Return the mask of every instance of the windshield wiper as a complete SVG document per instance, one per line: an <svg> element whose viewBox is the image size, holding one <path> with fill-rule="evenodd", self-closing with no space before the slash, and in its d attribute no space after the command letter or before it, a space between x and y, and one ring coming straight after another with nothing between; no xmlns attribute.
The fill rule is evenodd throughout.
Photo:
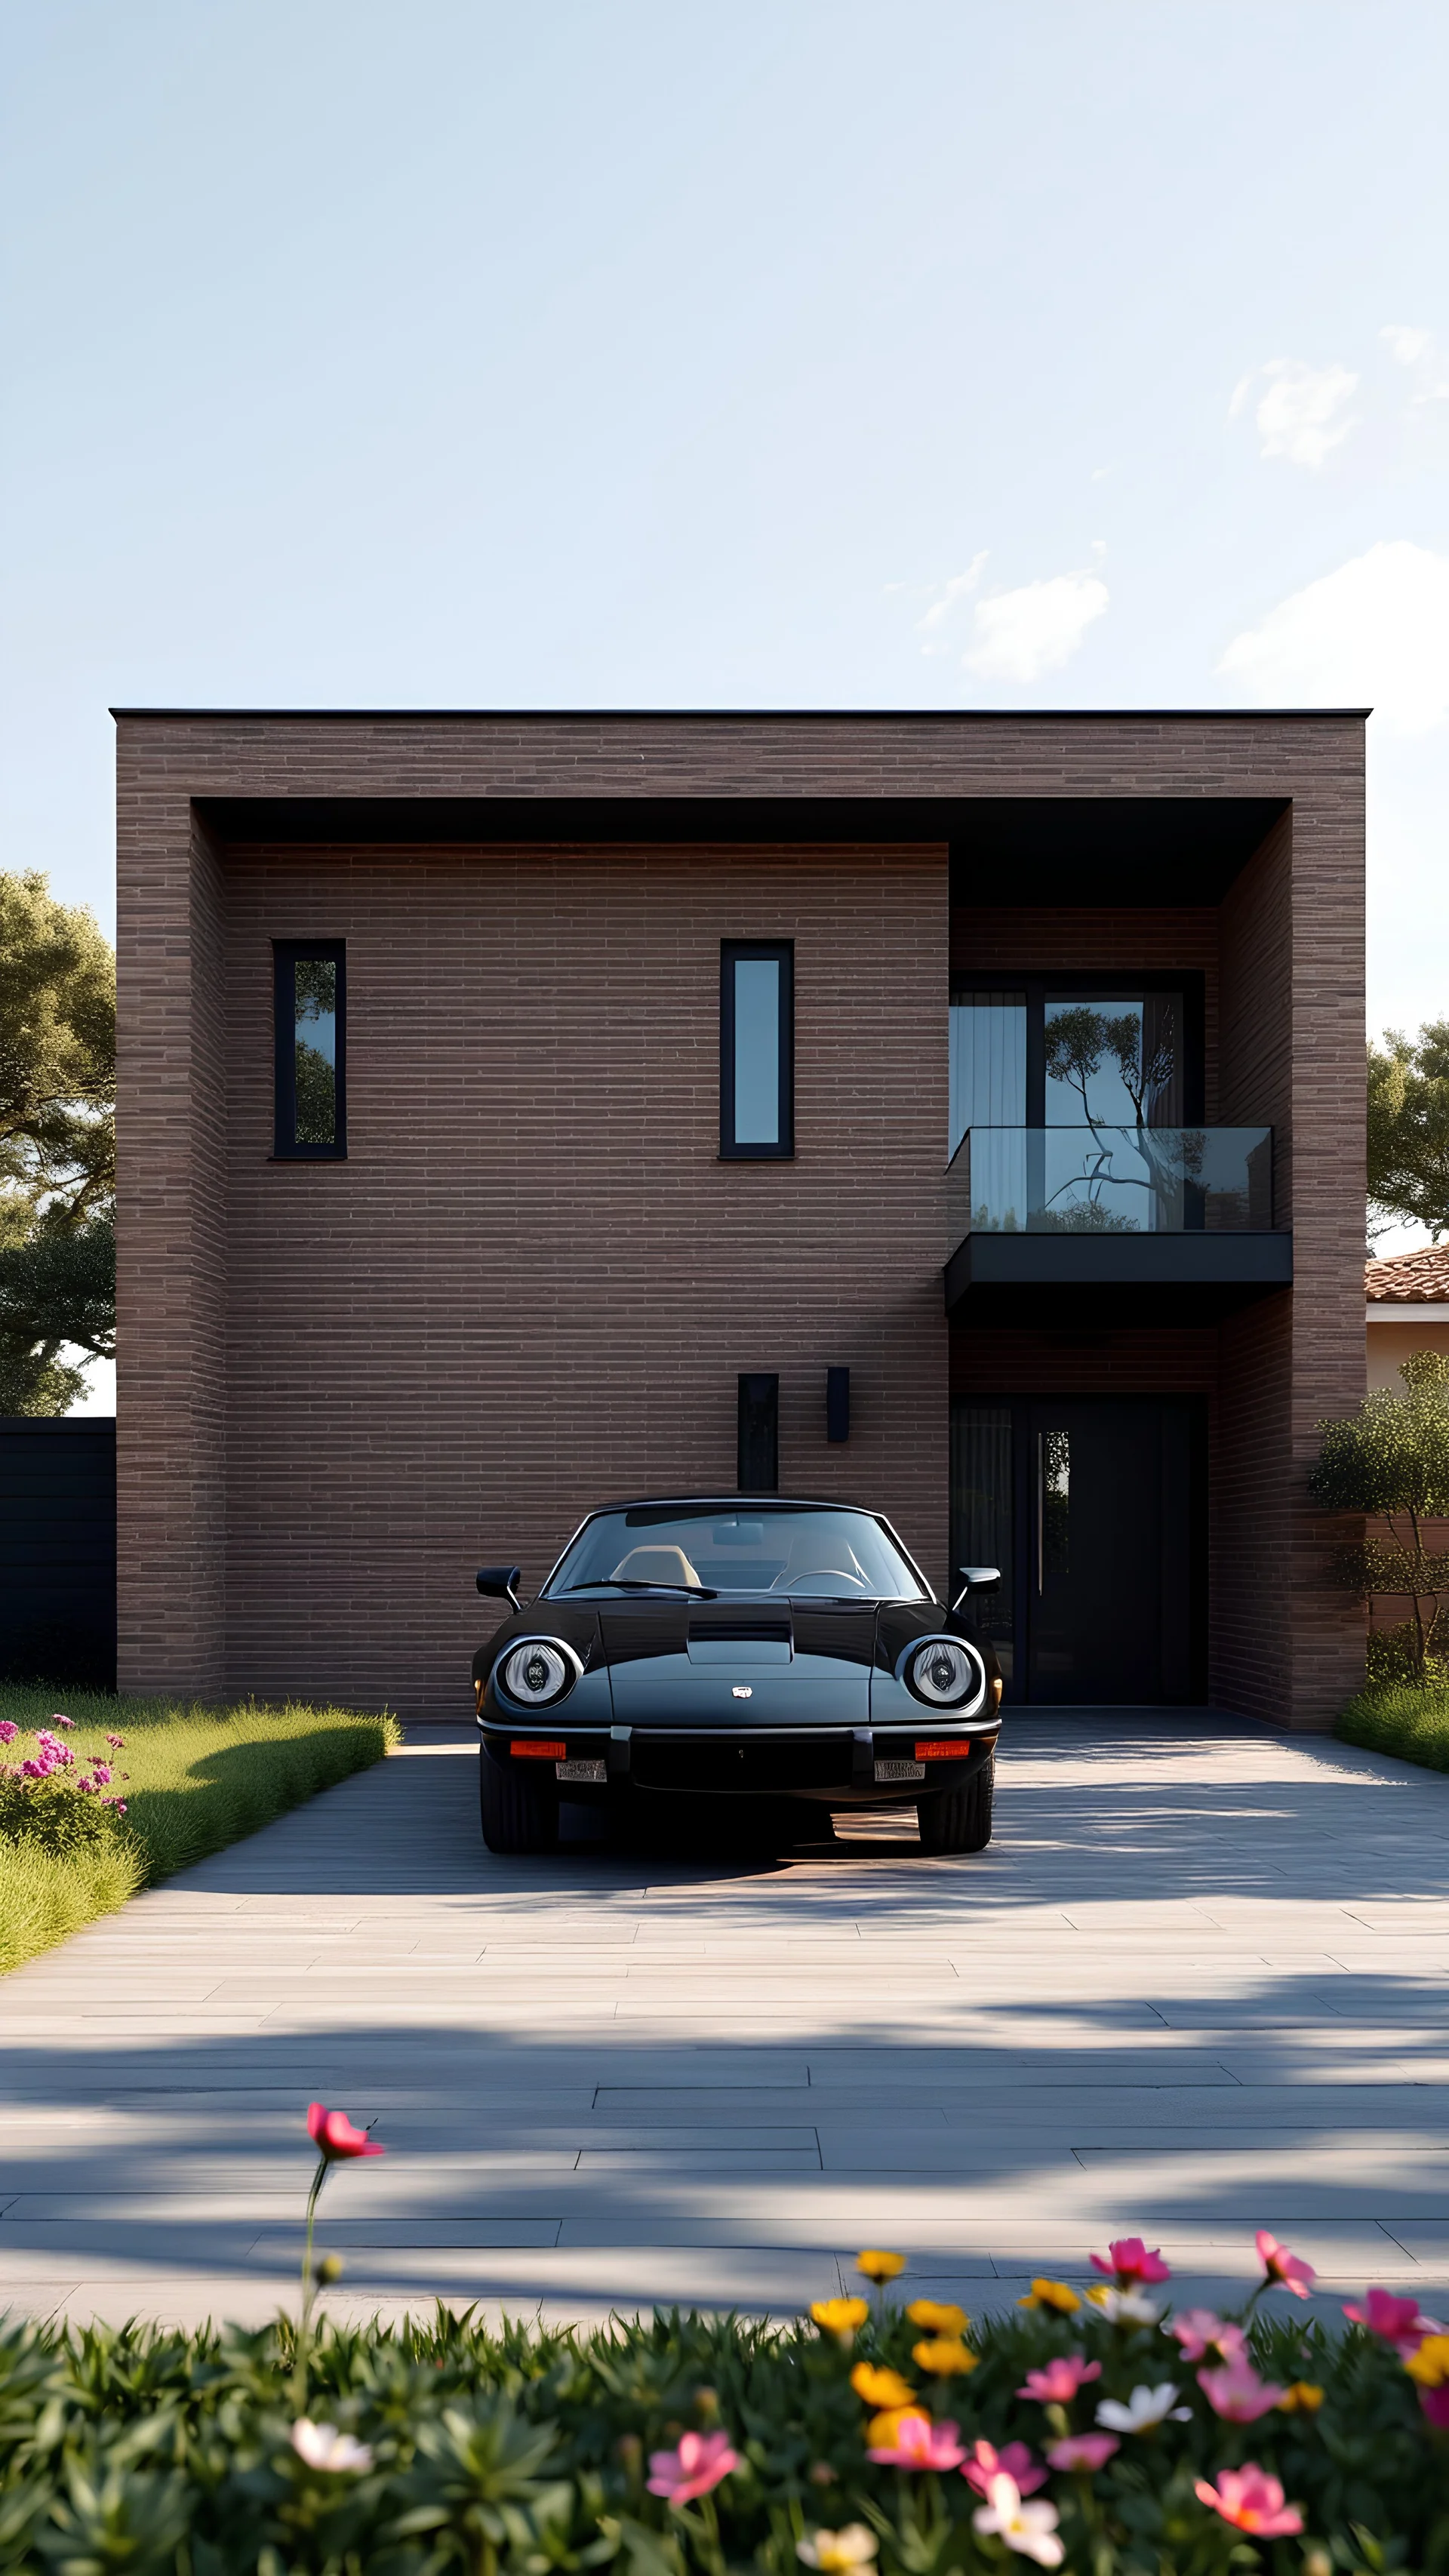
<svg viewBox="0 0 1449 2576"><path fill-rule="evenodd" d="M636 1592L680 1594L707 1599L720 1598L719 1592L701 1586L640 1579L610 1578L594 1578L589 1581L569 1587L571 1593L607 1588Z"/></svg>

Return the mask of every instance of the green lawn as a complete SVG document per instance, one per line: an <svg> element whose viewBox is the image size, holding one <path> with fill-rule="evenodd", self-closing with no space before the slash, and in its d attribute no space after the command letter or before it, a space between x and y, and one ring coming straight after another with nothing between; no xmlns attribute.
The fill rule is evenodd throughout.
<svg viewBox="0 0 1449 2576"><path fill-rule="evenodd" d="M271 1708L251 1704L218 1711L179 1707L170 1701L119 1700L93 1693L0 1684L0 1716L31 1732L63 1711L74 1723L64 1736L79 1758L100 1755L115 1763L113 1790L127 1800L126 1816L102 1848L60 1856L38 1850L31 1842L0 1840L0 1970L9 1969L125 1901L131 1894L240 1839L306 1798L379 1759L401 1741L401 1729L392 1717L294 1705ZM3 1758L14 1760L32 1749L23 1739L5 1748ZM106 1735L122 1736L125 1751L108 1754Z"/></svg>
<svg viewBox="0 0 1449 2576"><path fill-rule="evenodd" d="M1449 1686L1439 1680L1424 1688L1402 1683L1371 1686L1350 1702L1337 1722L1335 1733L1344 1740L1436 1770L1449 1771Z"/></svg>

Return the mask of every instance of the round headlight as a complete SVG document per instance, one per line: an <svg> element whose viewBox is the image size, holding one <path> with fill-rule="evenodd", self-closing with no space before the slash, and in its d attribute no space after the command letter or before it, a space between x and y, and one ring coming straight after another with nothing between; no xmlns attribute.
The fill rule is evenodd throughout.
<svg viewBox="0 0 1449 2576"><path fill-rule="evenodd" d="M977 1661L964 1646L948 1639L935 1639L922 1646L911 1659L909 1667L910 1687L922 1698L941 1707L955 1705L973 1696L979 1687Z"/></svg>
<svg viewBox="0 0 1449 2576"><path fill-rule="evenodd" d="M536 1640L523 1643L507 1656L503 1668L504 1686L511 1697L523 1704L539 1706L559 1698L572 1684L576 1673L556 1646Z"/></svg>

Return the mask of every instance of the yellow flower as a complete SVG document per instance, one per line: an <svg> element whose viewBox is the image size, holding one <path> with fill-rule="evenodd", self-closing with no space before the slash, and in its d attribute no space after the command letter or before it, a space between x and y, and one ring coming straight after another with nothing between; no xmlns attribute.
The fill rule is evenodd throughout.
<svg viewBox="0 0 1449 2576"><path fill-rule="evenodd" d="M866 2249L857 2256L856 2267L866 2278L879 2286L899 2276L905 2268L905 2258L899 2254L879 2249Z"/></svg>
<svg viewBox="0 0 1449 2576"><path fill-rule="evenodd" d="M864 2525L852 2524L835 2531L820 2529L797 2541L797 2554L805 2564L819 2571L819 2576L850 2576L850 2571L867 2567L877 2554L878 2544L874 2535Z"/></svg>
<svg viewBox="0 0 1449 2576"><path fill-rule="evenodd" d="M978 2366L978 2356L958 2337L941 2337L922 2341L913 2346L913 2359L924 2372L941 2377L964 2375Z"/></svg>
<svg viewBox="0 0 1449 2576"><path fill-rule="evenodd" d="M855 2332L866 2320L869 2314L868 2302L861 2297L838 2297L811 2304L811 2319L824 2332L835 2336L847 2345Z"/></svg>
<svg viewBox="0 0 1449 2576"><path fill-rule="evenodd" d="M1314 2413L1322 2406L1325 2391L1322 2386L1304 2381L1294 2381L1279 2401L1278 2411Z"/></svg>
<svg viewBox="0 0 1449 2576"><path fill-rule="evenodd" d="M1065 2315L1075 2314L1081 2306L1080 2295L1067 2285L1044 2278L1034 2278L1029 2292L1016 2303L1027 2309L1048 2308Z"/></svg>
<svg viewBox="0 0 1449 2576"><path fill-rule="evenodd" d="M867 2440L870 2448L893 2449L897 2446L899 2428L905 2416L921 2416L925 2411L918 2400L909 2406L893 2408L877 2413L870 2419L867 2430Z"/></svg>
<svg viewBox="0 0 1449 2576"><path fill-rule="evenodd" d="M908 2409L919 2403L915 2392L898 2372L862 2362L855 2366L850 2375L851 2386L866 2405L878 2409Z"/></svg>
<svg viewBox="0 0 1449 2576"><path fill-rule="evenodd" d="M1419 2386L1432 2389L1445 2385L1449 2380L1449 2334L1427 2335L1415 2351L1406 2357L1404 2367Z"/></svg>
<svg viewBox="0 0 1449 2576"><path fill-rule="evenodd" d="M911 2303L905 2311L909 2321L927 2333L936 2335L961 2334L969 2323L968 2315L957 2305L920 2299Z"/></svg>

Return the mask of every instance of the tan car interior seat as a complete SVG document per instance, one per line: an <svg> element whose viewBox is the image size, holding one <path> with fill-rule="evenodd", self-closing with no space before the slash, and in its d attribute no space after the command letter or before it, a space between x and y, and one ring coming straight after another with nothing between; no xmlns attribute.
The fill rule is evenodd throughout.
<svg viewBox="0 0 1449 2576"><path fill-rule="evenodd" d="M676 1545L639 1545L628 1551L612 1571L610 1580L679 1585L703 1588L698 1573L681 1548Z"/></svg>

